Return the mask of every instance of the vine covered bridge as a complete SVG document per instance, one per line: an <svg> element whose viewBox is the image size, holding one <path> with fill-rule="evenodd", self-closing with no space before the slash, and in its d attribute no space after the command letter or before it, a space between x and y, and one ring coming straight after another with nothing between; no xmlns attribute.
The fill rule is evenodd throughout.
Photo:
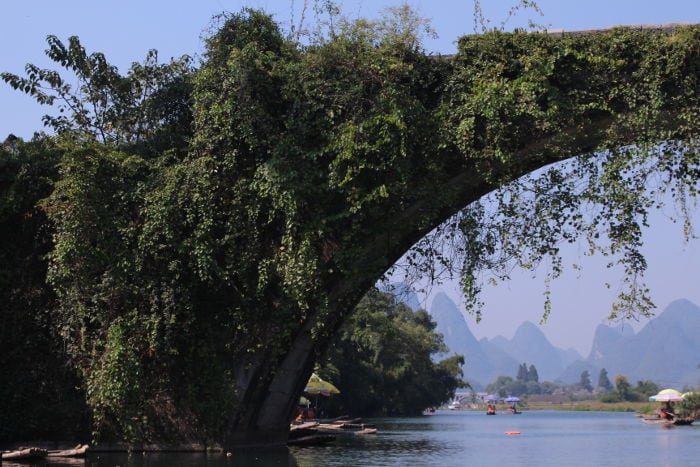
<svg viewBox="0 0 700 467"><path fill-rule="evenodd" d="M151 423L184 439L216 441L226 447L284 444L296 405L316 362L343 321L377 280L420 239L466 206L507 183L557 161L624 148L638 148L620 167L629 167L645 148L667 147L657 157L672 178L697 180L700 66L700 27L691 24L671 27L623 27L583 33L491 33L461 37L454 57L428 56L399 34L372 35L356 26L320 43L301 48L284 37L269 16L249 12L232 17L208 40L206 58L193 83L194 134L187 158L167 172L145 200L143 230L134 248L141 263L130 275L117 275L111 266L95 272L74 263L70 305L100 315L82 329L90 333L96 323L103 323L108 344L82 356L87 373L93 388L106 387L116 377L141 399ZM149 329L161 347L139 349L124 337ZM102 290L107 307L123 306L129 317L98 309L94 292ZM119 413L119 399L99 398L101 414ZM134 281L128 295L114 299L115 284ZM114 416L112 428L131 421ZM604 164L610 171L607 181L614 179L615 164ZM167 320L158 315L163 308L169 309Z"/></svg>

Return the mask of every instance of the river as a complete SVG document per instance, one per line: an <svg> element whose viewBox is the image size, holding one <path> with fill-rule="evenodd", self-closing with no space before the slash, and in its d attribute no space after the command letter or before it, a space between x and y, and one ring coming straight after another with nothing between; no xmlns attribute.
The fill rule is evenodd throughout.
<svg viewBox="0 0 700 467"><path fill-rule="evenodd" d="M434 415L411 418L370 419L365 422L377 424L378 434L359 436L347 435L338 437L335 442L324 447L295 447L288 449L231 453L229 457L222 454L105 454L93 455L80 465L99 467L164 467L169 466L196 467L254 467L417 466L596 466L664 466L668 467L700 465L700 426L684 426L668 428L644 423L631 413L544 411L527 411L519 415L502 414L487 417L483 412L461 411L439 411ZM511 430L521 434L506 435ZM38 466L67 464L42 464Z"/></svg>

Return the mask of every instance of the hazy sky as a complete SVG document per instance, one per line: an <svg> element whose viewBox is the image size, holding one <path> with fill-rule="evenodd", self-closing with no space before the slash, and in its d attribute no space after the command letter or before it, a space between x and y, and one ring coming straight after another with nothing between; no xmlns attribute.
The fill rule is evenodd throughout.
<svg viewBox="0 0 700 467"><path fill-rule="evenodd" d="M100 51L124 73L133 61L142 61L149 49L157 49L162 61L185 54L196 55L202 50L201 36L213 15L223 11L238 11L245 6L265 9L285 26L298 21L304 0L261 0L241 1L219 0L175 1L145 0L87 0L58 2L40 0L36 2L4 2L2 10L2 26L0 30L0 70L21 74L27 62L46 67L54 65L44 56L46 35L53 34L64 40L76 34L89 52ZM601 28L616 25L653 24L676 22L700 23L700 2L696 0L537 0L544 17L528 9L504 25L506 30L525 25L529 19L553 29L575 30ZM568 271L553 287L553 313L543 330L555 345L575 348L584 354L588 353L595 326L604 319L614 296L619 274L604 269L600 260L585 260L583 272ZM697 241L684 246L680 228L667 222L659 215L648 235L649 272L647 278L657 305L662 309L672 300L683 297L700 304L700 249ZM509 338L522 320L538 321L541 314L544 288L542 278L532 279L528 272L505 285L486 293L486 314L480 324L468 323L477 337L501 334ZM431 21L440 38L424 43L428 51L445 54L455 52L455 40L461 35L474 32L473 0L417 0L406 2ZM34 132L42 129L41 118L48 110L36 104L28 97L0 82L0 140L10 133L29 139ZM348 15L373 17L386 5L399 5L400 1L372 0L339 0ZM517 1L483 0L483 13L493 26L499 26ZM568 263L581 262L580 254L574 246L567 256ZM458 292L447 286L446 291L458 299ZM603 286L607 281L614 286L609 290Z"/></svg>

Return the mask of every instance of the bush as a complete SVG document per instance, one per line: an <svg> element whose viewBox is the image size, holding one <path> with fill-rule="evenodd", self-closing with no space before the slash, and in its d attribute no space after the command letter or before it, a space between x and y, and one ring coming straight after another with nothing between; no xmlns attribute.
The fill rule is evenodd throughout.
<svg viewBox="0 0 700 467"><path fill-rule="evenodd" d="M691 417L696 420L700 419L700 392L691 392L685 396L684 400L678 405L679 409L679 415L682 417Z"/></svg>
<svg viewBox="0 0 700 467"><path fill-rule="evenodd" d="M622 402L623 399L619 393L615 391L612 391L598 396L598 400L605 403L609 403Z"/></svg>

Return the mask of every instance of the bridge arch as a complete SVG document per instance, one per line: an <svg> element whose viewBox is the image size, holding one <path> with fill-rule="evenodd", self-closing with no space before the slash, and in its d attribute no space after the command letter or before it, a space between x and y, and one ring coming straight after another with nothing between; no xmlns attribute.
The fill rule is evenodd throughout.
<svg viewBox="0 0 700 467"><path fill-rule="evenodd" d="M311 312L296 331L287 352L276 365L274 377L267 382L254 412L229 440L231 444L249 444L275 433L274 439L283 439L287 420L309 374L316 355L323 350L328 338L369 287L420 238L463 207L506 183L539 168L570 157L634 145L646 146L671 141L690 147L686 163L696 164L697 145L699 28L692 26L661 28L624 28L566 35L492 33L461 38L457 56L441 58L427 57L404 50L387 60L396 72L375 77L362 68L367 62L344 63L347 43L322 52L326 75L351 69L379 88L371 107L357 110L358 114L344 120L341 116L348 102L327 101L331 122L339 130L331 145L336 152L328 165L330 185L343 193L344 202L319 208L321 218L337 217L337 208L350 215L324 234L321 255L323 305ZM384 96L383 91L406 94Z"/></svg>

